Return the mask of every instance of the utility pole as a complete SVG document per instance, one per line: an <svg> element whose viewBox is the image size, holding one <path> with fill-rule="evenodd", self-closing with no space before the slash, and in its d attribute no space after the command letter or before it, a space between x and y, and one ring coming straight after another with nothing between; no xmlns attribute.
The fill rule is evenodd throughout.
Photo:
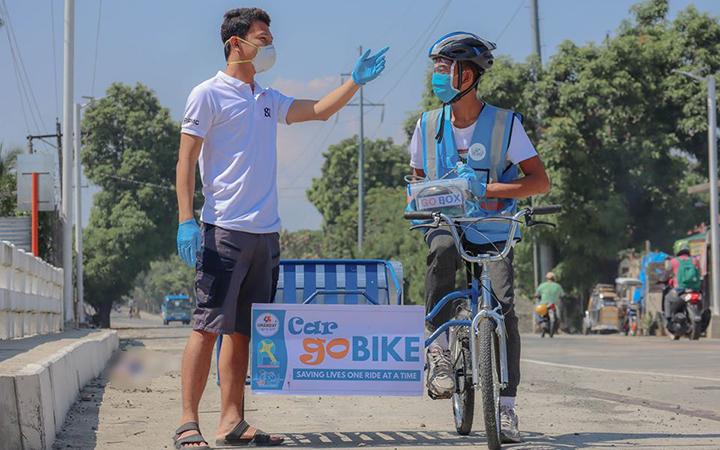
<svg viewBox="0 0 720 450"><path fill-rule="evenodd" d="M82 201L81 197L82 187L81 181L82 176L81 167L81 124L80 119L82 104L74 103L74 148L75 170L75 237L76 259L76 279L77 301L77 326L84 322L83 274L82 226Z"/></svg>
<svg viewBox="0 0 720 450"><path fill-rule="evenodd" d="M382 106L384 111L384 103L365 102L364 97L363 86L360 84L359 95L359 103L349 103L345 106L359 106L360 110L360 129L358 159L358 232L357 237L358 253L361 253L363 248L364 224L364 106ZM348 72L341 74L341 84L344 77L352 76ZM359 46L359 53L362 57L363 51L362 46Z"/></svg>
<svg viewBox="0 0 720 450"><path fill-rule="evenodd" d="M61 218L62 224L62 253L64 321L68 322L75 321L74 306L74 295L72 271L72 197L71 193L72 183L72 144L73 122L74 74L74 36L75 0L65 0L64 23L64 58L63 81L63 130L61 179L62 193Z"/></svg>
<svg viewBox="0 0 720 450"><path fill-rule="evenodd" d="M531 18L531 29L533 37L533 53L537 55L540 65L542 65L542 61L540 41L539 15L538 10L538 0L530 0ZM535 290L537 290L539 283L538 250L537 239L534 231L532 233L533 270L533 277ZM533 197L530 197L530 203L532 208L534 205L534 201Z"/></svg>
<svg viewBox="0 0 720 450"><path fill-rule="evenodd" d="M52 211L53 218L50 233L51 233L52 247L46 256L46 261L57 267L62 266L62 231L58 225L60 221L58 220L60 211ZM62 164L62 135L60 122L56 120L56 134L36 135L27 135L27 143L28 153L32 155L35 151L33 140L38 139L48 144L53 145L44 139L55 138L57 142L56 147L58 151L60 164Z"/></svg>
<svg viewBox="0 0 720 450"><path fill-rule="evenodd" d="M358 254L362 253L364 230L364 108L363 85L360 85L359 92L360 124L360 137L358 163ZM359 53L362 57L363 52L361 45L359 48Z"/></svg>
<svg viewBox="0 0 720 450"><path fill-rule="evenodd" d="M533 53L537 55L542 65L542 59L540 41L540 30L539 19L538 4L538 0L530 0L531 20L531 30L533 37Z"/></svg>
<svg viewBox="0 0 720 450"><path fill-rule="evenodd" d="M718 171L717 148L717 126L716 83L716 79L713 73L708 78L708 127L709 149L709 167L711 202L711 247L712 269L712 298L714 305L714 311L716 318L720 317L720 233L718 221Z"/></svg>

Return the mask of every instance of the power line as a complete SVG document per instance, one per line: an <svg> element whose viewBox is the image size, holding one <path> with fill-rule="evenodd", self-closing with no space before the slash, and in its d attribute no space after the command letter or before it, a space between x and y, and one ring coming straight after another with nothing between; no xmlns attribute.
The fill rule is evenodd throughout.
<svg viewBox="0 0 720 450"><path fill-rule="evenodd" d="M49 0L51 9L51 20L52 40L53 56L54 78L55 103L56 113L56 117L59 117L59 104L58 83L57 64L55 30L54 22L55 22L54 4L53 0Z"/></svg>
<svg viewBox="0 0 720 450"><path fill-rule="evenodd" d="M496 44L499 40L504 34L517 15L524 4L526 0L521 0L519 4L511 18L510 18L501 32L495 40Z"/></svg>
<svg viewBox="0 0 720 450"><path fill-rule="evenodd" d="M299 171L297 176L286 186L288 187L292 187L312 164L315 160L318 154L321 154L325 144L331 135L338 123L339 122L335 121L322 142L318 147L319 151L314 154L310 159L309 157L307 164Z"/></svg>
<svg viewBox="0 0 720 450"><path fill-rule="evenodd" d="M91 88L91 96L95 97L94 96L94 92L96 75L97 62L98 56L99 40L101 20L101 16L102 10L103 0L100 0L99 7L97 26L96 39L95 53L94 60L92 81Z"/></svg>
<svg viewBox="0 0 720 450"><path fill-rule="evenodd" d="M433 32L429 30L440 20L447 10L452 1L453 0L446 0L445 4L441 8L436 15L431 21L428 26L418 37L414 42L415 42L407 52L392 66L388 68L385 73L386 75L392 72L395 68L400 66L405 59L412 54L415 54L415 58L417 58L417 54L415 50L418 45L426 34L430 34Z"/></svg>
<svg viewBox="0 0 720 450"><path fill-rule="evenodd" d="M411 11L415 9L416 5L421 1L419 0L415 0L414 2L410 3L407 9L401 14L399 19L395 21L392 25L385 27L385 32L376 38L373 42L368 45L368 48L371 48L384 39L390 32L395 30L398 25L409 17Z"/></svg>
<svg viewBox="0 0 720 450"><path fill-rule="evenodd" d="M160 185L136 180L125 178L107 174L96 174L100 177L109 178L117 180L131 183L139 185L147 186L166 190L175 191L175 187L169 186Z"/></svg>
<svg viewBox="0 0 720 450"><path fill-rule="evenodd" d="M14 40L14 45L17 51L17 59L20 63L19 65L25 77L25 83L27 84L26 97L29 90L32 99L32 104L29 98L28 99L29 108L38 129L40 129L34 117L32 106L34 105L37 112L38 119L43 126L42 131L47 132L47 127L44 122L33 91L31 86L29 77L26 70L20 49L14 30L9 12L5 0L1 0L4 8L4 13L7 23L6 32L10 41L10 35L12 35L12 39L10 43L11 48ZM12 52L14 59L16 54Z"/></svg>
<svg viewBox="0 0 720 450"><path fill-rule="evenodd" d="M452 0L448 0L446 2L433 20L413 46L406 54L407 55L414 52L415 56L402 74L390 89L380 100L380 102L384 101L404 79L405 76L410 70L420 54L419 52L414 50L421 41L423 35L428 34L423 42L423 47L426 46L429 40L442 19L447 10L448 10Z"/></svg>

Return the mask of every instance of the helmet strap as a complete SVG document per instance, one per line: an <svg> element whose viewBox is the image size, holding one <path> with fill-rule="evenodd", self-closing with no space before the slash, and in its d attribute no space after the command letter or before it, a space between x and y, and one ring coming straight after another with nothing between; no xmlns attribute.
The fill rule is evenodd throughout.
<svg viewBox="0 0 720 450"><path fill-rule="evenodd" d="M476 90L482 72L478 71L478 75L472 85L465 90L459 93L448 103L443 104L443 110L441 116L440 122L440 126L436 135L435 139L438 144L442 142L444 132L445 112L445 107L446 105L454 103L458 101L470 92ZM462 62L458 61L458 83L457 89L459 90L462 84Z"/></svg>

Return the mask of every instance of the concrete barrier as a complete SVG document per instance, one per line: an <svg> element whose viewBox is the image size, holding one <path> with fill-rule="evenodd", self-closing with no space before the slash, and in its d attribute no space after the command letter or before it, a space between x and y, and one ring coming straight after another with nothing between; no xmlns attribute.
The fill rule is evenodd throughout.
<svg viewBox="0 0 720 450"><path fill-rule="evenodd" d="M9 374L0 375L0 447L4 450L51 450L57 432L62 426L69 410L83 387L103 370L114 351L118 348L119 342L117 331L107 330L79 339L46 357L39 360Z"/></svg>
<svg viewBox="0 0 720 450"><path fill-rule="evenodd" d="M62 320L63 270L55 267L27 252L5 241L0 241L0 339L12 339L37 334L56 332L62 330Z"/></svg>

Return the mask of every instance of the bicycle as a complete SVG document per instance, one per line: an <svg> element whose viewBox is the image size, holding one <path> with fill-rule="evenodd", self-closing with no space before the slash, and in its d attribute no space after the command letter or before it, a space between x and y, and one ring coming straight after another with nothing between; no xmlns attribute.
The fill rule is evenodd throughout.
<svg viewBox="0 0 720 450"><path fill-rule="evenodd" d="M456 247L463 260L470 265L471 280L469 288L447 294L426 316L426 322L432 320L448 302L461 301L455 319L447 322L434 331L425 341L426 348L444 332L450 331L450 347L456 379L456 390L452 398L456 430L462 436L471 432L474 415L475 390L481 390L483 416L488 446L492 450L501 449L500 427L500 391L507 386L508 379L506 335L502 307L493 295L490 277L490 263L506 258L516 242L515 237L518 225L524 216L526 226L545 225L555 225L547 222L538 222L533 219L533 215L554 214L560 212L563 207L556 205L525 209L512 216L499 216L480 218L453 218L440 212L422 211L406 211L403 217L408 220L432 220L432 222L415 225L410 228L437 228L446 224L455 240ZM481 254L474 256L467 253L463 245L464 241L457 229L483 221L488 222L510 222L511 226L503 249L495 254ZM482 270L478 281L475 270L477 266Z"/></svg>

